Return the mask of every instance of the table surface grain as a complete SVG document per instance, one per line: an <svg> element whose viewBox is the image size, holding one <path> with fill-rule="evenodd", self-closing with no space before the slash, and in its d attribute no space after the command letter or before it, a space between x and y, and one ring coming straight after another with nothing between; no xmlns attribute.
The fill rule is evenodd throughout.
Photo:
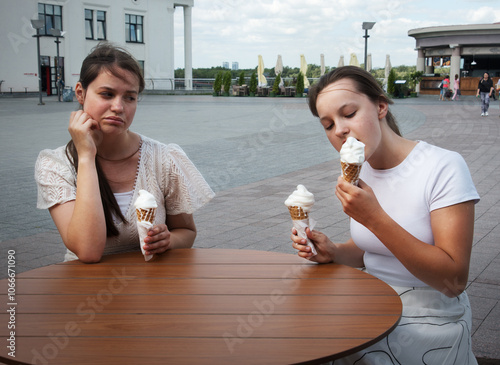
<svg viewBox="0 0 500 365"><path fill-rule="evenodd" d="M399 321L402 307L399 297L387 284L362 271L341 265L317 265L294 255L261 251L212 249L181 249L169 251L147 263L139 252L105 256L100 263L88 265L76 261L61 263L18 274L15 279L15 301L8 300L8 279L0 281L0 292L6 309L0 313L0 333L4 344L0 349L0 360L8 364L184 364L266 364L321 363L341 357L374 343L392 331ZM9 355L8 341L11 335L8 323L13 321L15 326L15 358Z"/></svg>

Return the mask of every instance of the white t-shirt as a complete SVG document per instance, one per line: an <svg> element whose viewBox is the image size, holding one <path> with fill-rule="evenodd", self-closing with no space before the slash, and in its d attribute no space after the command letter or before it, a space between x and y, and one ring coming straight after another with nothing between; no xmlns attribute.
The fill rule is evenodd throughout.
<svg viewBox="0 0 500 365"><path fill-rule="evenodd" d="M384 211L401 226L416 238L431 245L434 241L430 219L430 212L437 209L472 200L479 201L479 196L474 185L468 168L462 156L455 152L449 151L420 141L402 163L392 169L382 170L374 170L367 162L363 166L360 176L373 190ZM351 236L356 245L364 251L364 264L369 273L392 285L421 287L427 285L412 275L373 233L351 218Z"/></svg>

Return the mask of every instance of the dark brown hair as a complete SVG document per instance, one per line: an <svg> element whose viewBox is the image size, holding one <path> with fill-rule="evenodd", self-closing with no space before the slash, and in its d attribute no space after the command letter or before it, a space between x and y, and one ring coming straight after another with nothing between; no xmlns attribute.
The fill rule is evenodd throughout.
<svg viewBox="0 0 500 365"><path fill-rule="evenodd" d="M337 68L322 76L319 81L310 87L308 100L310 109L313 115L317 117L319 116L316 106L318 95L329 85L342 79L347 78L353 81L357 91L367 96L373 103L377 103L381 101L385 102L390 105L394 102L387 96L378 82L370 73L356 66L345 66ZM395 118L389 109L386 116L387 122L389 126L397 135L402 136Z"/></svg>
<svg viewBox="0 0 500 365"><path fill-rule="evenodd" d="M106 71L119 78L124 79L119 70L125 70L137 76L139 85L139 92L144 91L145 83L139 64L131 54L124 49L113 45L107 42L103 42L98 44L84 60L81 68L79 81L84 91L99 76L101 72ZM126 219L122 213L109 184L96 157L96 168L98 177L100 193L105 217L107 237L118 236L119 232L113 221L113 212L122 222L126 222ZM78 173L78 153L72 140L66 145L66 155Z"/></svg>

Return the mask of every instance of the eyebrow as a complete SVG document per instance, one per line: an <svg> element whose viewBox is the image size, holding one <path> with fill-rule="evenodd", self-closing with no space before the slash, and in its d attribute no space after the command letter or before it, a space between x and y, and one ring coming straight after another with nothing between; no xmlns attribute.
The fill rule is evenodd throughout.
<svg viewBox="0 0 500 365"><path fill-rule="evenodd" d="M115 91L117 89L111 88L113 87L104 86L100 86L96 89L102 89L111 91ZM138 94L138 91L134 90L126 90L126 93L133 94Z"/></svg>

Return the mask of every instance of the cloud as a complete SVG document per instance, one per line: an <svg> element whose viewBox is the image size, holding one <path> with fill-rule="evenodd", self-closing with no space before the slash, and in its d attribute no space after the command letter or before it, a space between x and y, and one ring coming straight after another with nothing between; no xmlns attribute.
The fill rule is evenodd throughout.
<svg viewBox="0 0 500 365"><path fill-rule="evenodd" d="M348 59L353 51L361 61L364 55L364 40L361 25L363 21L375 21L375 27L369 31L368 50L372 55L373 67L384 67L386 54L391 54L392 65L416 63L415 40L408 36L408 30L422 27L453 24L491 23L500 21L500 11L494 7L495 1L445 0L438 2L434 0L354 0L195 0L192 13L193 55L193 67L209 67L222 65L222 61L239 62L240 68L252 68L257 66L257 55L263 54L266 67L274 67L278 53L282 55L285 66L298 67L300 63L300 54L305 54L308 63L320 64L320 54L324 54L327 65L336 66L341 55ZM176 10L175 15L175 67L183 67L183 11Z"/></svg>
<svg viewBox="0 0 500 365"><path fill-rule="evenodd" d="M493 7L481 7L471 13L470 12L469 19L474 23L490 23L499 22L500 20L500 10L492 8Z"/></svg>

